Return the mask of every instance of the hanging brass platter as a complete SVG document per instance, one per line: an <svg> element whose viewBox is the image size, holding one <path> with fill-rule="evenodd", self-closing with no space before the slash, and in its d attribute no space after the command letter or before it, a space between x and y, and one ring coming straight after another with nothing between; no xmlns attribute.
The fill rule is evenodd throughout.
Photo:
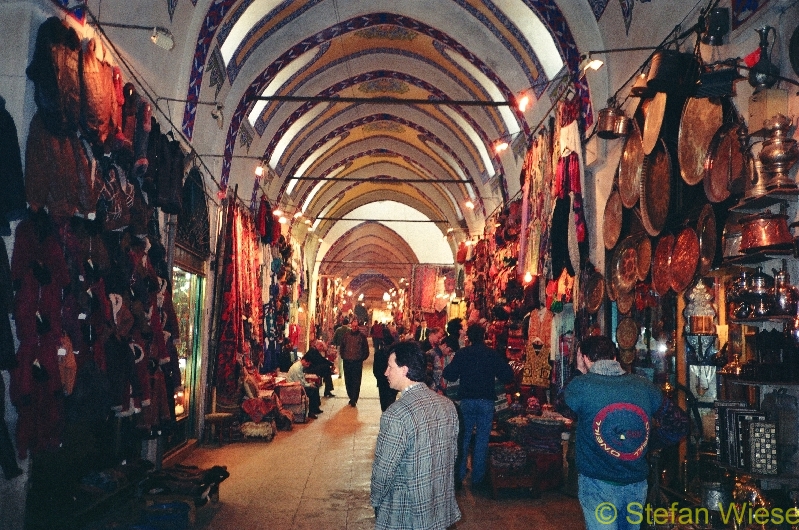
<svg viewBox="0 0 799 530"><path fill-rule="evenodd" d="M617 297L621 296L621 293L631 291L633 288L637 279L637 253L635 245L635 240L632 236L628 236L617 246L614 252L612 264L612 270L614 286Z"/></svg>
<svg viewBox="0 0 799 530"><path fill-rule="evenodd" d="M618 241L622 227L622 216L623 212L621 199L618 191L614 188L611 192L606 203L603 218L603 238L606 249L610 250L615 246Z"/></svg>
<svg viewBox="0 0 799 530"><path fill-rule="evenodd" d="M642 234L636 239L637 263L637 279L640 281L644 281L648 275L651 266L652 252L652 245L651 240L648 235Z"/></svg>
<svg viewBox="0 0 799 530"><path fill-rule="evenodd" d="M624 349L630 349L634 348L638 340L639 332L639 327L635 320L629 317L627 317L620 320L616 330L616 338L619 348Z"/></svg>
<svg viewBox="0 0 799 530"><path fill-rule="evenodd" d="M678 134L678 157L681 176L688 185L695 185L702 181L705 174L705 159L712 140L716 132L723 124L723 109L719 100L708 98L692 98L687 99L683 107Z"/></svg>
<svg viewBox="0 0 799 530"><path fill-rule="evenodd" d="M645 159L644 169L641 181L640 208L643 226L649 235L654 237L660 234L665 226L669 212L671 189L671 176L672 170L671 159L664 140L657 141L657 147Z"/></svg>
<svg viewBox="0 0 799 530"><path fill-rule="evenodd" d="M658 242L656 246L652 264L652 288L658 295L662 296L667 293L671 285L671 277L670 264L671 254L675 239L673 235L664 235Z"/></svg>
<svg viewBox="0 0 799 530"><path fill-rule="evenodd" d="M690 227L686 227L681 230L676 238L672 249L669 268L671 273L670 286L675 292L679 293L685 290L694 278L699 260L699 240L694 229Z"/></svg>
<svg viewBox="0 0 799 530"><path fill-rule="evenodd" d="M714 203L722 202L730 196L730 184L740 178L746 167L745 155L741 152L738 136L739 125L735 123L723 124L714 135L706 155L705 164L704 189L708 199Z"/></svg>
<svg viewBox="0 0 799 530"><path fill-rule="evenodd" d="M663 92L658 92L649 103L646 108L646 116L644 122L644 128L642 136L642 145L644 154L649 155L653 150L658 142L661 128L664 118L666 107L667 95Z"/></svg>
<svg viewBox="0 0 799 530"><path fill-rule="evenodd" d="M716 254L717 234L717 229L715 213L711 204L706 204L702 209L699 216L697 224L696 232L699 239L699 262L698 266L699 274L703 276L707 275L710 271Z"/></svg>
<svg viewBox="0 0 799 530"><path fill-rule="evenodd" d="M617 293L617 297L616 302L618 311L622 314L626 315L630 313L632 309L635 299L635 289L629 291Z"/></svg>
<svg viewBox="0 0 799 530"><path fill-rule="evenodd" d="M640 183L643 166L644 156L641 133L634 121L630 132L625 141L623 152L619 162L618 171L619 192L623 206L627 208L633 208L639 199L640 193Z"/></svg>
<svg viewBox="0 0 799 530"><path fill-rule="evenodd" d="M585 308L589 313L593 314L597 312L601 306L605 296L605 280L601 273L594 271L589 277L586 282L584 293Z"/></svg>

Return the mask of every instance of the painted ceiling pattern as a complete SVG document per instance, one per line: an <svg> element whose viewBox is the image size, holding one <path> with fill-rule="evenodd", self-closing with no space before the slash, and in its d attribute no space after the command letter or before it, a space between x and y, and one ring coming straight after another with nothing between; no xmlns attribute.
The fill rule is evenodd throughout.
<svg viewBox="0 0 799 530"><path fill-rule="evenodd" d="M222 159L219 178L224 189L234 183L254 199L262 193L287 213L292 237L304 243L308 264L324 274L349 278L348 283L377 290L397 285L413 263L453 263L458 240L448 236L448 228L456 229L460 239L479 232L488 212L515 190L522 161L511 153L500 155L493 150L496 140L531 135L542 110L549 107L552 84L576 71L581 59L571 31L557 3L550 0L432 0L427 4L389 0L208 0L196 6L205 13L197 27L181 130L192 140L198 127L208 130L202 102L213 101L225 106L223 130L201 136ZM351 212L385 200L397 201L421 215L417 222L433 233L424 246L411 245L408 234L379 222L343 220ZM581 118L585 127L594 120L586 80L573 77L574 90L584 103ZM516 108L517 96L528 91L542 108L524 113ZM270 167L267 177L254 177L253 155ZM598 19L609 0L589 0L588 5ZM364 101L368 98L410 99L414 102L401 105ZM178 0L168 0L173 13Z"/></svg>

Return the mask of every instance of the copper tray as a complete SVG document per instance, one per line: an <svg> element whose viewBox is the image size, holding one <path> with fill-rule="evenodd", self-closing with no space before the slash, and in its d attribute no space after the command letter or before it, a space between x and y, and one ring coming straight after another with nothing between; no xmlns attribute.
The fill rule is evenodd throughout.
<svg viewBox="0 0 799 530"><path fill-rule="evenodd" d="M652 287L655 292L661 296L665 295L668 291L671 285L671 278L670 261L675 239L673 235L664 235L658 242L656 246L652 264Z"/></svg>
<svg viewBox="0 0 799 530"><path fill-rule="evenodd" d="M635 289L629 291L617 293L617 297L616 302L618 312L624 315L630 314L635 300Z"/></svg>
<svg viewBox="0 0 799 530"><path fill-rule="evenodd" d="M714 203L722 202L730 196L730 184L740 178L744 171L746 164L744 155L741 151L738 136L739 125L735 123L723 124L714 135L708 150L704 166L705 173L704 180L704 189L708 199Z"/></svg>
<svg viewBox="0 0 799 530"><path fill-rule="evenodd" d="M637 279L637 254L634 237L628 236L619 244L614 252L611 271L613 278L614 286L618 298L621 293L630 291L634 286Z"/></svg>
<svg viewBox="0 0 799 530"><path fill-rule="evenodd" d="M666 108L667 95L663 92L658 92L652 99L647 106L642 137L642 145L644 154L649 155L653 150L658 142Z"/></svg>
<svg viewBox="0 0 799 530"><path fill-rule="evenodd" d="M618 171L619 192L623 206L627 208L633 208L639 199L641 175L643 168L644 154L643 150L641 132L633 120L633 125L630 133L626 138L622 155L619 162Z"/></svg>
<svg viewBox="0 0 799 530"><path fill-rule="evenodd" d="M614 302L617 300L617 294L615 289L614 282L611 277L611 280L605 282L606 295L609 301Z"/></svg>
<svg viewBox="0 0 799 530"><path fill-rule="evenodd" d="M600 308L605 296L605 280L601 273L594 271L589 277L586 282L584 292L584 301L586 310L592 314L596 313Z"/></svg>
<svg viewBox="0 0 799 530"><path fill-rule="evenodd" d="M616 340L620 349L630 349L634 348L638 340L639 332L639 327L634 319L627 317L620 320L616 330Z"/></svg>
<svg viewBox="0 0 799 530"><path fill-rule="evenodd" d="M681 176L688 185L695 185L702 181L705 174L705 161L708 150L714 135L723 124L723 111L721 103L717 99L703 98L688 98L683 107L678 135L678 157Z"/></svg>
<svg viewBox="0 0 799 530"><path fill-rule="evenodd" d="M680 231L675 240L670 259L670 270L671 274L670 285L675 292L679 293L685 290L694 278L699 260L699 241L696 232L693 228L687 227Z"/></svg>
<svg viewBox="0 0 799 530"><path fill-rule="evenodd" d="M651 240L648 235L643 234L638 237L636 242L637 256L637 279L640 281L644 281L648 275L651 266L652 254L652 247Z"/></svg>
<svg viewBox="0 0 799 530"><path fill-rule="evenodd" d="M716 254L717 238L717 228L715 214L712 205L706 204L702 209L698 219L696 231L699 242L699 262L698 266L699 274L703 276L707 275L711 268Z"/></svg>
<svg viewBox="0 0 799 530"><path fill-rule="evenodd" d="M651 154L645 157L645 167L642 175L640 197L640 207L643 226L650 236L657 236L663 229L666 223L669 212L671 189L671 174L672 170L671 161L665 142L661 139Z"/></svg>
<svg viewBox="0 0 799 530"><path fill-rule="evenodd" d="M603 238L606 249L610 250L615 246L621 233L622 223L622 203L618 191L614 188L610 194L606 203L603 218Z"/></svg>
<svg viewBox="0 0 799 530"><path fill-rule="evenodd" d="M622 364L629 365L633 363L636 357L636 352L635 348L628 348L630 349L623 348L619 348L618 361Z"/></svg>

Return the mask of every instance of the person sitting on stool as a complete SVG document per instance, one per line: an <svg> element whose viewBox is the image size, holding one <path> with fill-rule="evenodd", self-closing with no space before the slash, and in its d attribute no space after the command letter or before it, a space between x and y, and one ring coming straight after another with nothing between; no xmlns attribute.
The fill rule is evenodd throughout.
<svg viewBox="0 0 799 530"><path fill-rule="evenodd" d="M311 346L303 357L309 361L310 367L305 369L305 373L318 375L323 380L325 385L324 392L324 397L336 397L332 392L333 388L332 373L334 363L327 359L323 354L326 350L326 346L323 340L315 340Z"/></svg>
<svg viewBox="0 0 799 530"><path fill-rule="evenodd" d="M299 382L304 388L309 400L309 418L315 419L323 412L320 408L321 401L318 387L314 384L307 381L305 377L305 369L309 368L311 364L308 360L303 357L291 366L287 374L287 382Z"/></svg>

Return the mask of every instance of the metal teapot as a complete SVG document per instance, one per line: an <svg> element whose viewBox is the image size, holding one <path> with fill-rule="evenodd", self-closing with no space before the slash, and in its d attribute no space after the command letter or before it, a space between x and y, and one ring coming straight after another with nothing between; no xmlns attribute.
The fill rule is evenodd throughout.
<svg viewBox="0 0 799 530"><path fill-rule="evenodd" d="M796 314L797 308L797 301L799 301L799 292L795 287L790 284L790 277L784 263L782 270L772 269L774 273L774 312L779 314L790 315Z"/></svg>
<svg viewBox="0 0 799 530"><path fill-rule="evenodd" d="M759 318L767 316L771 314L773 310L773 289L774 281L772 277L763 272L762 267L758 267L755 273L750 277L747 292L747 296L751 301L752 316Z"/></svg>
<svg viewBox="0 0 799 530"><path fill-rule="evenodd" d="M747 284L747 289L746 294L759 297L769 295L774 285L774 279L763 271L763 267L759 266L753 274L749 278Z"/></svg>

